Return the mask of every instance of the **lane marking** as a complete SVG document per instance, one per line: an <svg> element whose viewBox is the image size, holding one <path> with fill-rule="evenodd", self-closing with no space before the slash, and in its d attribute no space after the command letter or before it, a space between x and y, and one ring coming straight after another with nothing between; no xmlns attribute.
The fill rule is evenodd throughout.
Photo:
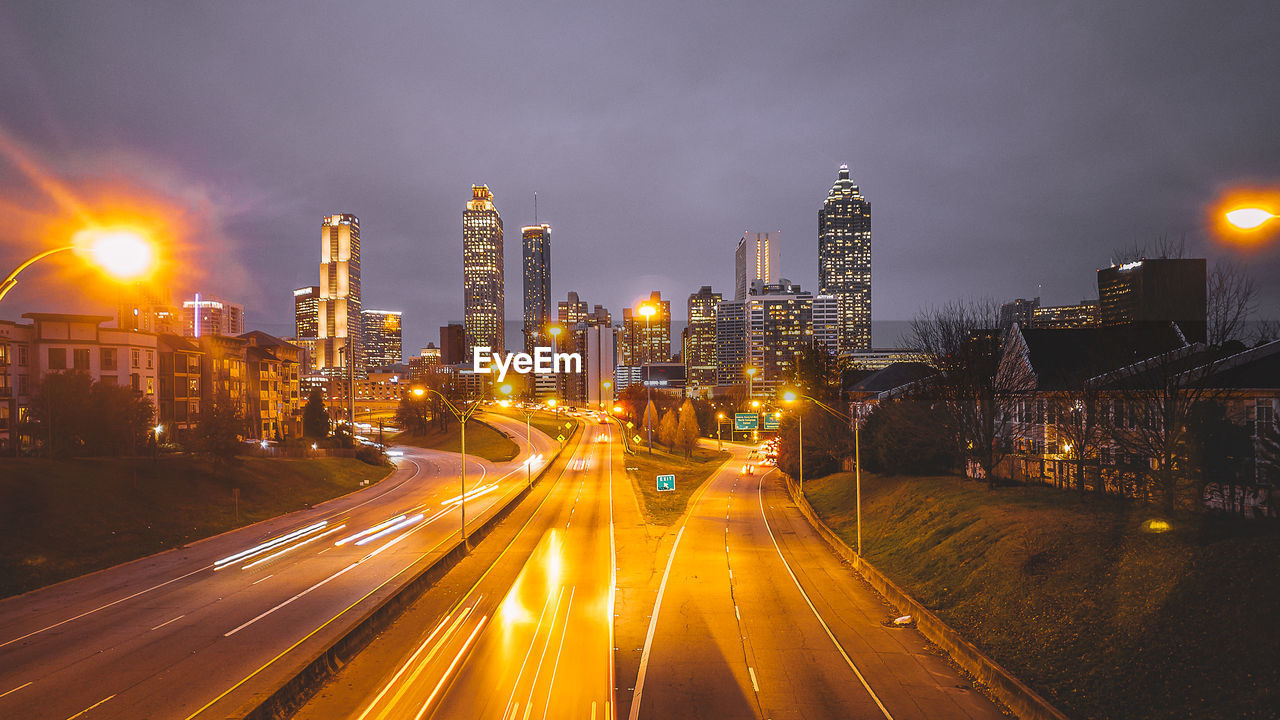
<svg viewBox="0 0 1280 720"><path fill-rule="evenodd" d="M570 595L568 604L566 608L565 620L561 635L560 641L553 665L553 671L549 682L547 694L547 700L542 718L546 720L554 688L555 679L558 672L558 667L563 647L564 640L567 633L574 594L577 586L570 587Z"/></svg>
<svg viewBox="0 0 1280 720"><path fill-rule="evenodd" d="M669 576L685 527L683 525L678 533L667 563L660 585L643 648L635 689L632 699L629 716L629 720L638 720L644 683L661 606Z"/></svg>
<svg viewBox="0 0 1280 720"><path fill-rule="evenodd" d="M420 720L425 715L431 704L446 682L450 677L452 673L469 649L471 645L485 624L488 618L487 616L483 616L480 621L443 675L433 691L413 720Z"/></svg>
<svg viewBox="0 0 1280 720"><path fill-rule="evenodd" d="M183 614L176 617L161 624L151 628L151 631L153 631L163 627L176 621L184 617L187 614Z"/></svg>
<svg viewBox="0 0 1280 720"><path fill-rule="evenodd" d="M117 696L114 694L103 699L74 715L66 719L69 720L74 720L84 715L99 706Z"/></svg>
<svg viewBox="0 0 1280 720"><path fill-rule="evenodd" d="M255 585L260 583L275 576L272 574L264 577L251 583L251 585Z"/></svg>
<svg viewBox="0 0 1280 720"><path fill-rule="evenodd" d="M413 686L419 676L426 668L439 650L443 648L454 636L459 627L465 622L472 608L464 609L444 633L423 660L417 665L407 681L402 684L388 703L386 709L379 713L378 718L385 718L387 714ZM449 621L450 612L420 646L411 658L405 662L397 673L362 714L358 720L364 720L391 688L395 686L401 675L413 664L424 649L431 645L432 640Z"/></svg>
<svg viewBox="0 0 1280 720"><path fill-rule="evenodd" d="M539 661L535 667L535 673L532 680L526 702L525 712L523 717L527 720L531 711L533 698L546 654L553 636L560 605L560 600L558 599L556 607L548 627L547 640L540 655ZM564 586L561 586L560 599L564 598L563 597ZM566 614L566 630L567 628L567 616ZM550 697L548 694L548 702Z"/></svg>
<svg viewBox="0 0 1280 720"><path fill-rule="evenodd" d="M756 675L752 666L748 666L749 673L754 692L759 694L759 687L757 681Z"/></svg>
<svg viewBox="0 0 1280 720"><path fill-rule="evenodd" d="M26 683L3 693L0 693L0 698L4 697L8 695L24 688L32 684L35 681L30 681Z"/></svg>
<svg viewBox="0 0 1280 720"><path fill-rule="evenodd" d="M835 636L810 599L780 549L764 510L762 490L764 476L770 473L763 473L758 482L758 502L761 515L776 551L784 566L812 613L855 675L879 708L886 720L894 720L892 716L856 665Z"/></svg>
<svg viewBox="0 0 1280 720"><path fill-rule="evenodd" d="M508 700L508 712L512 712L512 705L529 658L536 642L531 642L517 675ZM551 604L551 596L549 594L541 612L532 637L536 640L539 634L545 615L545 611ZM563 592L563 585L558 596L556 607L558 613L559 599ZM514 702L515 710L518 710L519 702Z"/></svg>

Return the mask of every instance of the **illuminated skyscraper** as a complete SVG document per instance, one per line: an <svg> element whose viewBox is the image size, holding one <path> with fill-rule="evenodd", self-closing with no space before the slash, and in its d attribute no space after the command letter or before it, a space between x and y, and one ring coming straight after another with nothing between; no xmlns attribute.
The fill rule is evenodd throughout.
<svg viewBox="0 0 1280 720"><path fill-rule="evenodd" d="M465 358L470 360L475 346L486 346L496 353L504 351L504 320L503 226L501 218L493 202L493 195L486 185L473 185L473 198L468 203L463 215L463 239Z"/></svg>
<svg viewBox="0 0 1280 720"><path fill-rule="evenodd" d="M778 272L776 247L771 241L770 233L756 233L753 239L750 232L745 232L738 242L735 257L735 301L744 301L749 294L752 283L757 280L767 283L774 282Z"/></svg>
<svg viewBox="0 0 1280 720"><path fill-rule="evenodd" d="M333 214L322 220L322 258L318 301L316 369L324 374L334 376L347 376L349 363L355 375L364 376L362 335L359 219L354 214Z"/></svg>
<svg viewBox="0 0 1280 720"><path fill-rule="evenodd" d="M691 387L709 387L715 385L717 376L716 335L716 307L723 299L721 293L713 292L711 286L702 286L698 292L689 296L687 305L688 319L683 350L683 360L686 367L686 384Z"/></svg>
<svg viewBox="0 0 1280 720"><path fill-rule="evenodd" d="M309 287L298 288L293 291L295 303L295 337L302 338L318 338L318 313L320 293L320 286L307 286Z"/></svg>
<svg viewBox="0 0 1280 720"><path fill-rule="evenodd" d="M551 311L551 227L546 224L527 226L522 229L523 285L523 331L526 352L531 352L538 344L545 344L544 332L548 323L552 320Z"/></svg>
<svg viewBox="0 0 1280 720"><path fill-rule="evenodd" d="M852 183L847 165L841 165L837 179L818 214L818 293L836 297L839 318L838 345L840 353L869 350L871 343L871 209L869 201L860 194L858 186Z"/></svg>
<svg viewBox="0 0 1280 720"><path fill-rule="evenodd" d="M366 362L368 368L381 368L402 363L403 359L402 348L401 311L362 310L363 325L362 329Z"/></svg>
<svg viewBox="0 0 1280 720"><path fill-rule="evenodd" d="M238 336L244 332L244 309L242 305L226 301L213 296L202 296L197 293L192 300L184 300L181 311L183 334L188 337L199 337L210 335Z"/></svg>
<svg viewBox="0 0 1280 720"><path fill-rule="evenodd" d="M649 363L668 362L671 355L671 324L670 301L661 299L660 291L652 291L650 298L635 309L624 307L622 342L620 357L621 365L638 366ZM653 308L654 312L648 319L639 311L644 304Z"/></svg>

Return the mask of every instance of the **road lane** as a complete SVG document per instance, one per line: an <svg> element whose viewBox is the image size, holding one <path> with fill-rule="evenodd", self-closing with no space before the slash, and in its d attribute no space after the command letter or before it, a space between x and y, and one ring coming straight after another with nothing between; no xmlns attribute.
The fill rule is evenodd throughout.
<svg viewBox="0 0 1280 720"><path fill-rule="evenodd" d="M1000 718L1004 714L977 692L913 630L885 626L891 610L824 545L777 486L776 475L742 474L749 450L734 445L732 459L716 473L690 513L675 553L646 663L642 665L643 692L633 718L728 717L803 718L852 717L879 718Z"/></svg>
<svg viewBox="0 0 1280 720"><path fill-rule="evenodd" d="M313 508L0 602L0 717L65 719L96 704L92 717L187 717L204 709L210 717L230 711L252 694L288 675L291 663L280 655L307 649L340 632L357 614L346 611L359 602L375 602L411 577L413 569L457 539L460 516L457 499L459 455L409 448L393 476L373 487ZM526 480L520 460L495 465L468 456L468 525L475 523L520 489ZM526 448L523 424L504 418L490 418L520 444L523 458L531 452L550 457L556 444L540 432ZM336 541L400 516L421 517L363 545ZM257 554L217 563L265 543Z"/></svg>

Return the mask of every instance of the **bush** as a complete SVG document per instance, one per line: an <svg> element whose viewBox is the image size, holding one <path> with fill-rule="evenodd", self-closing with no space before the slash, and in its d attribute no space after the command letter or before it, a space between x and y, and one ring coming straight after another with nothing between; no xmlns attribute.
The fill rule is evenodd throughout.
<svg viewBox="0 0 1280 720"><path fill-rule="evenodd" d="M865 466L875 471L891 474L924 475L946 473L957 465L956 449L952 441L954 430L950 425L945 414L934 409L926 402L911 400L899 400L879 404L861 429L862 460Z"/></svg>
<svg viewBox="0 0 1280 720"><path fill-rule="evenodd" d="M369 465L378 466L388 465L390 463L389 459L382 449L374 446L362 445L356 451L355 458Z"/></svg>

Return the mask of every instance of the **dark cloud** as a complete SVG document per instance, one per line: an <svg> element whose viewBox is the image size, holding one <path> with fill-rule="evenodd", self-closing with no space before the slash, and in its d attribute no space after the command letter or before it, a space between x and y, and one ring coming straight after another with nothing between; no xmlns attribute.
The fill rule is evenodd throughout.
<svg viewBox="0 0 1280 720"><path fill-rule="evenodd" d="M207 236L211 272L201 290L242 295L256 324L282 332L291 319L290 289L318 277L319 217L331 211L354 211L362 220L366 305L406 311L406 350L435 338L435 326L462 316L460 216L472 182L491 185L507 226L508 320L519 320L518 227L533 221L533 191L539 192L540 219L553 225L554 295L572 290L615 311L656 287L679 304L702 283L730 290L733 245L743 229L782 231L782 273L810 288L816 281L816 212L841 162L848 162L874 209L874 316L883 321L909 318L919 307L966 295L1041 295L1049 302L1073 302L1094 293L1093 271L1117 248L1162 235L1186 236L1193 251L1215 257L1241 253L1214 240L1206 223L1208 203L1223 189L1246 180L1280 186L1279 12L1273 3L1120 3L1095 1L1064 4L997 2L942 5L927 3L524 3L505 5L416 3L9 3L0 12L0 125L67 178L125 172L199 205L217 221ZM1265 312L1280 316L1280 249L1245 256L1263 287ZM54 301L15 291L5 316ZM0 263L11 263L24 251L11 243L0 249ZM0 168L0 181L20 183L18 175Z"/></svg>

